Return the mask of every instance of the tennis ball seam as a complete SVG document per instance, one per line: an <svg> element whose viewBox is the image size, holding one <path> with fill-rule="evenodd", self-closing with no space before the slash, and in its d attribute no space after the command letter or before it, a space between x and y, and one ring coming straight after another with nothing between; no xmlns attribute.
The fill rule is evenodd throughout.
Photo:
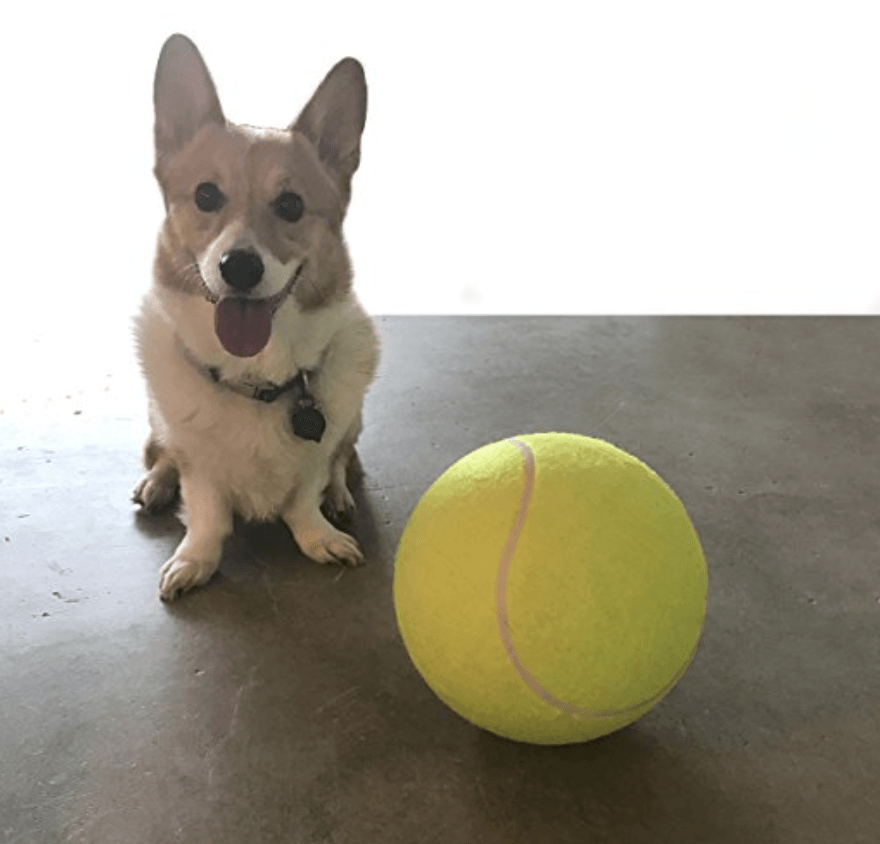
<svg viewBox="0 0 880 844"><path fill-rule="evenodd" d="M678 672L661 691L633 705L617 710L594 710L569 703L554 696L525 666L515 646L510 627L507 600L507 586L519 538L526 522L535 487L536 465L534 453L530 445L522 440L513 437L506 440L517 447L523 457L524 481L517 514L501 554L495 588L496 616L500 639L508 658L524 684L545 703L556 710L578 720L603 720L621 718L653 707L672 689L685 673L695 655L702 636L702 626L693 649Z"/></svg>

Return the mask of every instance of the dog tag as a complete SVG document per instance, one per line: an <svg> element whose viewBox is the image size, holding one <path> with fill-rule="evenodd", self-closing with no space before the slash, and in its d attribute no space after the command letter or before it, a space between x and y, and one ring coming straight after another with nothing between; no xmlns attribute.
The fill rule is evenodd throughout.
<svg viewBox="0 0 880 844"><path fill-rule="evenodd" d="M313 406L302 406L295 410L292 417L294 433L299 437L308 440L320 442L326 426L326 420L319 410Z"/></svg>

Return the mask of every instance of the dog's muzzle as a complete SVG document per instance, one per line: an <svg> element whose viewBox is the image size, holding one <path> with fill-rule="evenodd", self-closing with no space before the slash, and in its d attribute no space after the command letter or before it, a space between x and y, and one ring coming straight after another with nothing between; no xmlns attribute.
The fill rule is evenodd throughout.
<svg viewBox="0 0 880 844"><path fill-rule="evenodd" d="M215 306L215 333L226 351L238 357L251 357L259 353L269 341L272 329L272 320L275 313L290 293L305 265L304 259L283 289L272 297L258 299L243 295L247 292L239 288L236 295L221 297ZM262 276L263 264L257 255L241 250L236 250L223 257L231 256L226 270L232 277L235 273L240 284L250 283L257 272L257 267L246 257L235 257L235 254L255 257L259 263L259 271Z"/></svg>

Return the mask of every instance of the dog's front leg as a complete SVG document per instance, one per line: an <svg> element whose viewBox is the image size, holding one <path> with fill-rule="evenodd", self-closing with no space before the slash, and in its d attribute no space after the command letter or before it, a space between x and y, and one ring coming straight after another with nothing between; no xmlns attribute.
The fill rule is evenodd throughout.
<svg viewBox="0 0 880 844"><path fill-rule="evenodd" d="M338 562L353 566L361 565L364 560L362 552L354 538L332 526L320 511L321 497L330 479L329 467L322 472L316 472L310 480L296 491L293 501L282 514L282 518L289 528L302 552L311 559L321 563Z"/></svg>
<svg viewBox="0 0 880 844"><path fill-rule="evenodd" d="M172 600L179 594L207 582L216 571L220 562L224 540L232 532L232 510L214 485L194 475L186 473L181 476L181 488L184 507L184 520L187 527L186 534L172 557L161 569L160 595L163 600Z"/></svg>

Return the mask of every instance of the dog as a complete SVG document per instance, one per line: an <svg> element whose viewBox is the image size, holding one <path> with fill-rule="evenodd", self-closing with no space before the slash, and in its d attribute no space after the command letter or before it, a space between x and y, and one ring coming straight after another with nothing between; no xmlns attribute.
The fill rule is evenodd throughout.
<svg viewBox="0 0 880 844"><path fill-rule="evenodd" d="M227 122L207 67L192 40L176 33L163 44L155 75L155 172L167 212L159 232L151 285L135 318L136 350L147 387L150 431L144 451L145 474L131 496L145 512L154 513L180 500L185 536L161 570L160 597L167 601L208 581L216 571L235 516L258 521L283 520L303 554L320 563L362 564L364 556L355 539L335 526L355 508L348 484L362 473L355 446L361 431L363 402L378 366L379 342L375 327L352 289L352 267L342 232L366 116L367 88L362 65L346 57L332 68L297 118L286 130L266 129Z"/></svg>

